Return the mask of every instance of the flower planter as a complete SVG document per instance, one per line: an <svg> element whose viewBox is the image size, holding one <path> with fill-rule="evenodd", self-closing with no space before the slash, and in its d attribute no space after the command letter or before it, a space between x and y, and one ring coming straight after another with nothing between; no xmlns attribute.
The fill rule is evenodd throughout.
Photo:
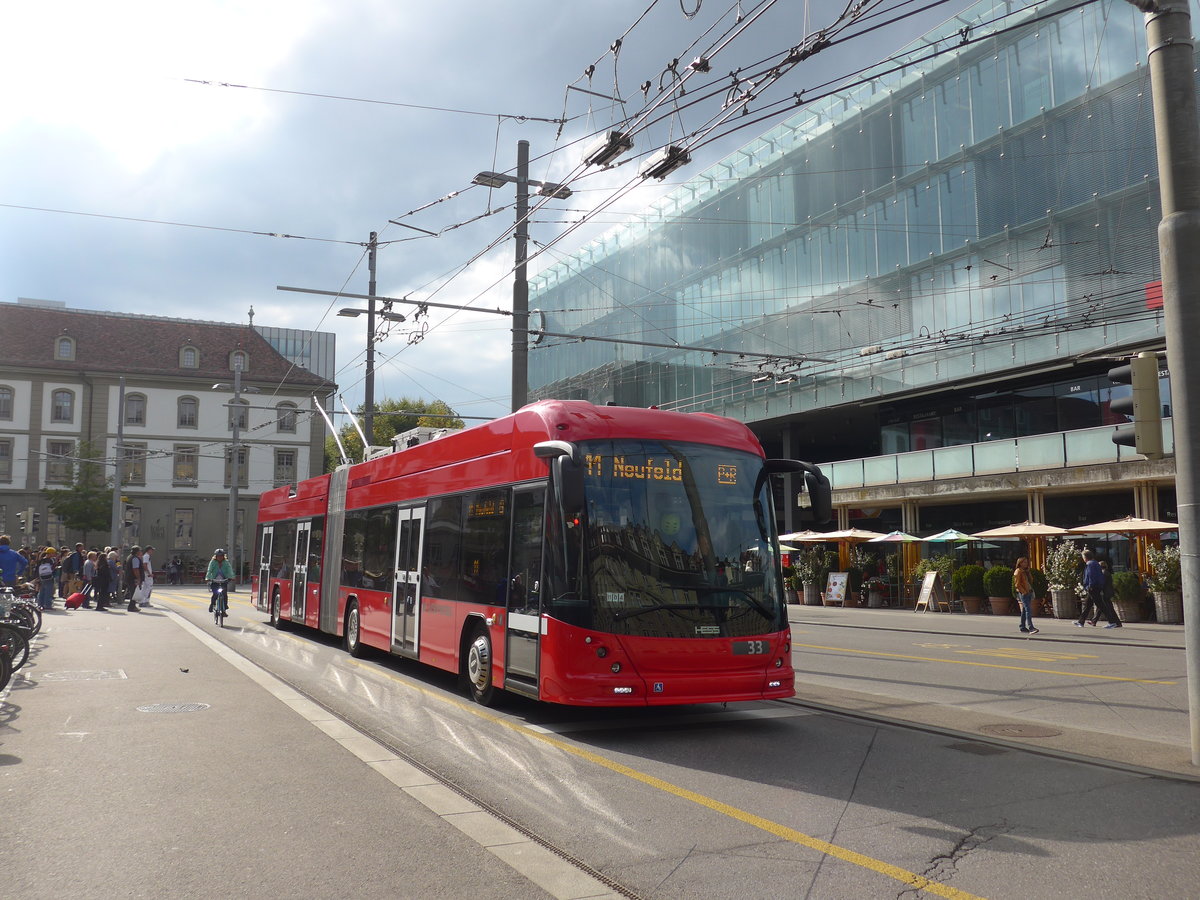
<svg viewBox="0 0 1200 900"><path fill-rule="evenodd" d="M988 601L993 615L1009 615L1015 613L1015 600L1009 597L988 596Z"/></svg>
<svg viewBox="0 0 1200 900"><path fill-rule="evenodd" d="M1156 617L1159 624L1183 624L1182 592L1178 591L1158 591L1154 593Z"/></svg>
<svg viewBox="0 0 1200 900"><path fill-rule="evenodd" d="M962 595L959 598L963 605L964 612L970 614L981 614L983 610L984 597L972 595Z"/></svg>
<svg viewBox="0 0 1200 900"><path fill-rule="evenodd" d="M867 608L882 608L884 605L884 600L883 593L880 591L872 590L868 592L868 597Z"/></svg>
<svg viewBox="0 0 1200 900"><path fill-rule="evenodd" d="M1079 598L1073 590L1051 590L1051 600L1054 617L1060 619L1077 619L1080 612Z"/></svg>
<svg viewBox="0 0 1200 900"><path fill-rule="evenodd" d="M1142 617L1140 608L1141 604L1139 600L1123 600L1114 598L1113 604L1119 618L1122 623L1137 623L1142 621Z"/></svg>
<svg viewBox="0 0 1200 900"><path fill-rule="evenodd" d="M802 596L804 605L810 605L817 606L822 604L822 599L819 584L802 584Z"/></svg>

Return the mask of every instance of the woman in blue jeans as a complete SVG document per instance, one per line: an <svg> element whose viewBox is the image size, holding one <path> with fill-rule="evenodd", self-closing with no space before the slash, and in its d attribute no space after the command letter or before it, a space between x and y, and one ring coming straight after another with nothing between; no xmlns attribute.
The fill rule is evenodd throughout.
<svg viewBox="0 0 1200 900"><path fill-rule="evenodd" d="M39 588L37 598L38 606L44 610L52 610L54 600L58 571L57 560L51 550L45 550L39 558L34 570L39 580Z"/></svg>
<svg viewBox="0 0 1200 900"><path fill-rule="evenodd" d="M1033 625L1032 614L1032 607L1034 596L1034 590L1030 566L1030 560L1026 557L1020 557L1017 562L1013 577L1013 587L1020 605L1020 632L1030 634L1036 634L1040 631Z"/></svg>

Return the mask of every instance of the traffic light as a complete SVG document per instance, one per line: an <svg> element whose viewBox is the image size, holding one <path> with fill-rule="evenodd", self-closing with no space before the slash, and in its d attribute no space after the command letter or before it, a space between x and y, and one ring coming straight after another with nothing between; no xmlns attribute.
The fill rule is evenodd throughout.
<svg viewBox="0 0 1200 900"><path fill-rule="evenodd" d="M1113 413L1130 416L1133 420L1132 424L1116 426L1111 438L1115 444L1134 447L1136 451L1149 459L1160 459L1163 455L1162 424L1162 412L1159 390L1159 371L1157 354L1150 352L1141 352L1126 365L1109 369L1108 376L1113 383L1132 385L1131 396L1112 400L1108 406Z"/></svg>
<svg viewBox="0 0 1200 900"><path fill-rule="evenodd" d="M32 513L32 524L31 533L36 534L39 532L40 526L40 521L41 517L40 513L36 511Z"/></svg>
<svg viewBox="0 0 1200 900"><path fill-rule="evenodd" d="M25 532L26 520L26 516L24 511L20 511L15 514L20 525L20 531L23 535Z"/></svg>

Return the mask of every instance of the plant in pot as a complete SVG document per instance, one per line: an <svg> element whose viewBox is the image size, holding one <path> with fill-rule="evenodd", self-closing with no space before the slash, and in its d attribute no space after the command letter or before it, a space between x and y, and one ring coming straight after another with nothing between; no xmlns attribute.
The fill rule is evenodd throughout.
<svg viewBox="0 0 1200 900"><path fill-rule="evenodd" d="M1141 621L1140 605L1143 593L1143 586L1137 573L1128 571L1121 571L1113 574L1113 602L1120 620L1125 623L1135 623Z"/></svg>
<svg viewBox="0 0 1200 900"><path fill-rule="evenodd" d="M825 566L825 551L816 545L801 551L795 558L795 577L801 586L803 603L807 605L821 605L820 593L824 586L827 570Z"/></svg>
<svg viewBox="0 0 1200 900"><path fill-rule="evenodd" d="M782 566L783 583L785 591L785 603L794 603L799 602L798 592L799 590L799 581L797 577L795 568L790 565Z"/></svg>
<svg viewBox="0 0 1200 900"><path fill-rule="evenodd" d="M1046 560L1046 575L1050 591L1054 617L1062 619L1076 619L1080 613L1079 600L1081 559L1078 549L1069 541L1064 539L1050 543Z"/></svg>
<svg viewBox="0 0 1200 900"><path fill-rule="evenodd" d="M1013 577L1013 571L1010 567L1002 565L994 565L985 571L984 578L984 587L993 614L1004 615L1014 612L1014 602L1012 585Z"/></svg>
<svg viewBox="0 0 1200 900"><path fill-rule="evenodd" d="M881 576L877 575L864 580L863 585L863 589L867 595L867 606L870 608L878 608L885 605L885 598L889 589L889 584L887 579Z"/></svg>
<svg viewBox="0 0 1200 900"><path fill-rule="evenodd" d="M1147 559L1153 571L1149 578L1149 587L1154 594L1156 618L1160 624L1179 624L1183 622L1181 565L1179 547L1169 547L1162 549L1151 546L1147 552Z"/></svg>
<svg viewBox="0 0 1200 900"><path fill-rule="evenodd" d="M865 572L872 562L870 555L859 547L852 547L849 554L849 565L847 569L848 576L847 583L847 597L844 607L856 606L860 604Z"/></svg>
<svg viewBox="0 0 1200 900"><path fill-rule="evenodd" d="M969 564L960 567L953 573L951 585L954 592L963 603L964 611L971 613L978 613L982 611L982 604L985 593L984 578L985 571L983 567L975 564Z"/></svg>

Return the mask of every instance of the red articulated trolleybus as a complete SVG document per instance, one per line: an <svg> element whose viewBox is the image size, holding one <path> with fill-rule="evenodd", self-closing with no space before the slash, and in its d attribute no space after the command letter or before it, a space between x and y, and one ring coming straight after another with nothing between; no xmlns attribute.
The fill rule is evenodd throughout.
<svg viewBox="0 0 1200 900"><path fill-rule="evenodd" d="M830 485L815 465L791 460L766 460L758 440L743 424L719 416L546 400L493 421L263 493L257 521L255 603L277 628L291 622L340 636L353 656L370 647L461 674L476 701L488 704L497 688L558 704L604 706L687 704L786 697L794 693L791 649L769 475L799 472L812 522L829 520Z"/></svg>

